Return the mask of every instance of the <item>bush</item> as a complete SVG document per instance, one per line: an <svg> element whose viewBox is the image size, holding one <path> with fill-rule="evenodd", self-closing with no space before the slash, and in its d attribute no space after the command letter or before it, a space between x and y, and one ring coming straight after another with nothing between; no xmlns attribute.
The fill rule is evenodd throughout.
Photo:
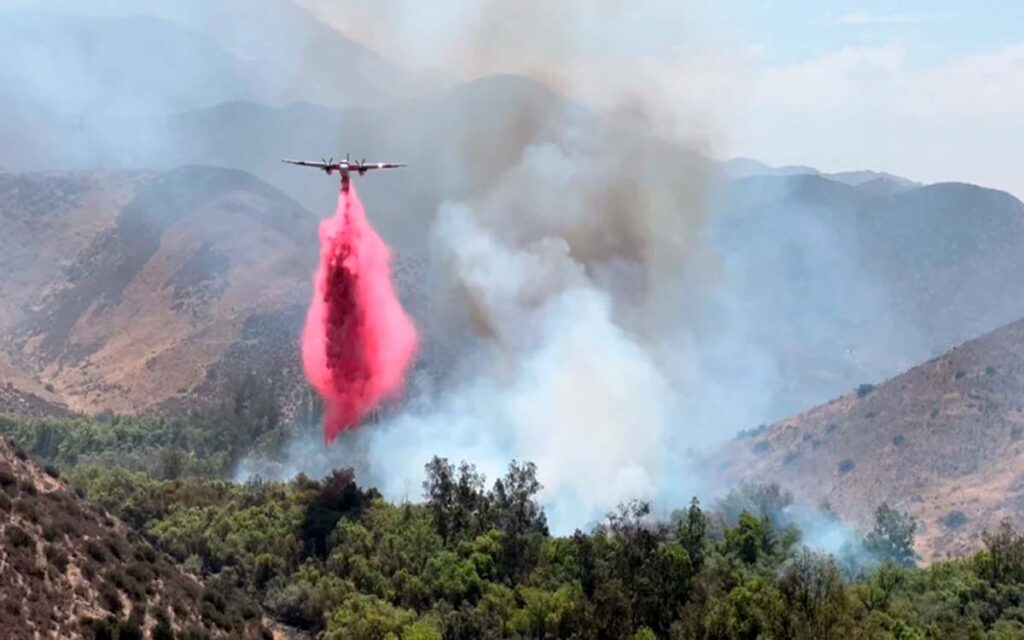
<svg viewBox="0 0 1024 640"><path fill-rule="evenodd" d="M862 399L871 393L876 389L876 386L872 384L860 384L856 389L856 393L857 397Z"/></svg>
<svg viewBox="0 0 1024 640"><path fill-rule="evenodd" d="M1011 440L1014 442L1021 440L1024 435L1024 426L1020 425L1015 425L1011 427L1010 432Z"/></svg>
<svg viewBox="0 0 1024 640"><path fill-rule="evenodd" d="M118 591L110 582L103 581L98 590L101 604L109 611L113 613L120 613L122 605Z"/></svg>
<svg viewBox="0 0 1024 640"><path fill-rule="evenodd" d="M86 552L88 556L98 563L102 563L107 559L107 555L103 548L94 540L91 540L86 543Z"/></svg>
<svg viewBox="0 0 1024 640"><path fill-rule="evenodd" d="M762 440L754 445L753 452L757 454L762 454L767 452L771 450L772 446L770 442L766 440Z"/></svg>
<svg viewBox="0 0 1024 640"><path fill-rule="evenodd" d="M48 545L46 549L46 556L52 565L58 569L61 574L65 572L69 563L69 557L66 551L54 545Z"/></svg>
<svg viewBox="0 0 1024 640"><path fill-rule="evenodd" d="M939 523L947 529L955 529L962 526L968 522L967 516L962 512L958 510L955 510L940 518Z"/></svg>
<svg viewBox="0 0 1024 640"><path fill-rule="evenodd" d="M853 470L855 466L855 464L851 459L847 458L840 462L838 466L838 470L840 474L845 474Z"/></svg>
<svg viewBox="0 0 1024 640"><path fill-rule="evenodd" d="M6 536L9 543L15 548L19 548L26 547L32 544L32 538L25 530L18 526L13 524L9 524L6 528Z"/></svg>
<svg viewBox="0 0 1024 640"><path fill-rule="evenodd" d="M44 468L44 472L51 477L56 479L60 477L60 471L54 466L48 463Z"/></svg>
<svg viewBox="0 0 1024 640"><path fill-rule="evenodd" d="M895 435L892 440L892 444L895 446L900 446L905 443L905 439L903 435Z"/></svg>

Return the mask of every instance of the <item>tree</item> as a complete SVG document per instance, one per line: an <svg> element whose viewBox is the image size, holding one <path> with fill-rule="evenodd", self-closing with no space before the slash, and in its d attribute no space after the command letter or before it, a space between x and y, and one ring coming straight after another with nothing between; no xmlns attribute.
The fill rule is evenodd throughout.
<svg viewBox="0 0 1024 640"><path fill-rule="evenodd" d="M474 465L462 461L456 474L455 467L446 459L435 456L425 467L426 477L423 483L424 495L434 519L437 530L446 545L472 539L483 533L492 526L491 517L490 498L484 491L485 477L477 471Z"/></svg>
<svg viewBox="0 0 1024 640"><path fill-rule="evenodd" d="M350 468L332 471L321 483L309 483L307 487L316 492L305 511L301 529L302 538L307 552L321 558L326 557L329 551L328 538L342 518L357 518L379 493L374 489L363 491L356 484L354 471Z"/></svg>
<svg viewBox="0 0 1024 640"><path fill-rule="evenodd" d="M403 637L407 633L422 636L422 627L416 627L417 619L414 612L398 608L372 595L357 594L348 598L332 616L322 637L326 640L386 640Z"/></svg>
<svg viewBox="0 0 1024 640"><path fill-rule="evenodd" d="M780 590L786 601L792 626L793 636L810 639L845 636L838 628L844 613L846 604L845 592L840 571L831 557L803 548L785 566L780 581Z"/></svg>
<svg viewBox="0 0 1024 640"><path fill-rule="evenodd" d="M747 512L741 512L737 525L726 530L723 548L727 554L733 554L745 563L752 565L774 553L776 543L772 528L767 518L758 518Z"/></svg>
<svg viewBox="0 0 1024 640"><path fill-rule="evenodd" d="M982 538L986 548L986 553L982 560L983 572L991 580L997 582L1006 582L1011 581L1019 583L1024 582L1024 534L1015 530L1008 520L1002 520L995 531L985 531Z"/></svg>
<svg viewBox="0 0 1024 640"><path fill-rule="evenodd" d="M503 535L503 550L501 566L501 574L513 583L521 579L536 562L541 542L548 534L546 517L535 497L543 487L536 478L536 466L530 462L519 464L513 459L504 478L496 480L492 494L493 517L497 528Z"/></svg>
<svg viewBox="0 0 1024 640"><path fill-rule="evenodd" d="M914 566L918 557L913 548L917 527L917 522L913 517L890 507L887 503L883 503L876 509L874 529L867 535L866 544L868 549L885 559L889 559L902 566Z"/></svg>
<svg viewBox="0 0 1024 640"><path fill-rule="evenodd" d="M679 521L677 529L677 536L681 545L688 555L693 570L698 573L703 566L707 536L707 519L699 505L699 500L694 496L684 518Z"/></svg>

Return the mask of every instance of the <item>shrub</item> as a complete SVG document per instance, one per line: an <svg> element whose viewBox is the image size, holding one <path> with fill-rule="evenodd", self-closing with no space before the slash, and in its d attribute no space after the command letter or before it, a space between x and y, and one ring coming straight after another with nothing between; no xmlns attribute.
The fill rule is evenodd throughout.
<svg viewBox="0 0 1024 640"><path fill-rule="evenodd" d="M86 552L90 558L97 562L103 562L107 559L107 555L103 548L93 540L91 540L86 543Z"/></svg>
<svg viewBox="0 0 1024 640"><path fill-rule="evenodd" d="M855 466L855 463L851 459L847 458L840 462L838 466L838 470L840 474L845 474L853 470Z"/></svg>
<svg viewBox="0 0 1024 640"><path fill-rule="evenodd" d="M110 552L117 560L123 560L124 556L120 545L116 539L111 538L107 540L106 545Z"/></svg>
<svg viewBox="0 0 1024 640"><path fill-rule="evenodd" d="M767 452L771 450L772 446L770 442L766 440L762 440L754 445L753 452L757 454L762 454Z"/></svg>
<svg viewBox="0 0 1024 640"><path fill-rule="evenodd" d="M119 594L116 588L108 582L103 581L98 590L101 604L109 611L113 613L120 613L122 605Z"/></svg>
<svg viewBox="0 0 1024 640"><path fill-rule="evenodd" d="M966 372L962 370L959 370L955 372L954 377L956 380L960 380L966 376Z"/></svg>
<svg viewBox="0 0 1024 640"><path fill-rule="evenodd" d="M9 524L6 529L6 536L9 543L15 548L26 547L32 543L32 538L25 530L18 526L13 524Z"/></svg>
<svg viewBox="0 0 1024 640"><path fill-rule="evenodd" d="M985 374L988 376L993 376L996 374L996 370L994 367L990 366L985 368Z"/></svg>
<svg viewBox="0 0 1024 640"><path fill-rule="evenodd" d="M1021 440L1024 435L1024 425L1015 425L1011 427L1010 432L1011 440L1015 442Z"/></svg>
<svg viewBox="0 0 1024 640"><path fill-rule="evenodd" d="M763 423L754 428L741 430L737 436L739 438L751 438L763 432L768 429L768 425Z"/></svg>
<svg viewBox="0 0 1024 640"><path fill-rule="evenodd" d="M858 397L862 399L871 393L875 390L876 386L872 384L865 384L867 383L859 385L856 389L856 393Z"/></svg>
<svg viewBox="0 0 1024 640"><path fill-rule="evenodd" d="M38 518L38 511L35 502L30 502L24 499L19 499L15 504L16 510L23 514L30 522L37 522Z"/></svg>
<svg viewBox="0 0 1024 640"><path fill-rule="evenodd" d="M892 444L895 446L900 446L905 443L905 439L903 435L895 435L892 440Z"/></svg>
<svg viewBox="0 0 1024 640"><path fill-rule="evenodd" d="M44 472L51 477L56 479L60 477L60 471L54 466L49 464L44 467Z"/></svg>
<svg viewBox="0 0 1024 640"><path fill-rule="evenodd" d="M48 545L46 549L46 556L53 566L57 568L61 573L65 572L69 563L69 557L66 551L54 545Z"/></svg>
<svg viewBox="0 0 1024 640"><path fill-rule="evenodd" d="M948 529L955 529L962 526L968 522L967 516L962 512L958 510L955 510L940 518L939 523Z"/></svg>

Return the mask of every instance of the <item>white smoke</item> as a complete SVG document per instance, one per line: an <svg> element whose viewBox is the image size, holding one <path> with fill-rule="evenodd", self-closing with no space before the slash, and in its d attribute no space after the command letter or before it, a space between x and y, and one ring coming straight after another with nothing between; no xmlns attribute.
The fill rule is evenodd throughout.
<svg viewBox="0 0 1024 640"><path fill-rule="evenodd" d="M611 297L588 280L583 266L572 259L565 241L552 236L521 248L504 245L476 222L467 207L453 204L441 210L434 233L442 259L450 264L455 278L475 293L486 317L493 319L494 333L481 346L488 354L434 401L411 408L370 435L368 459L385 492L395 496L421 477L423 463L433 455L474 461L493 478L511 457L536 462L553 529L566 530L601 516L618 502L633 498L652 498L661 481L662 444L672 396L668 383L645 347L613 321Z"/></svg>

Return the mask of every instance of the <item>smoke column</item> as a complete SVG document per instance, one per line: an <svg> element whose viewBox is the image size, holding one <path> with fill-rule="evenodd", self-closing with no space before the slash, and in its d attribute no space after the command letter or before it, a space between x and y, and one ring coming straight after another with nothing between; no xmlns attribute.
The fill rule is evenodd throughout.
<svg viewBox="0 0 1024 640"><path fill-rule="evenodd" d="M404 376L417 345L416 329L394 293L390 270L391 251L370 225L354 187L341 191L337 209L333 217L322 221L319 228L321 259L315 277L313 298L308 313L302 344L303 363L307 379L323 398L325 405L323 429L325 443L330 444L340 432L356 427L362 417L383 399L400 391Z"/></svg>

